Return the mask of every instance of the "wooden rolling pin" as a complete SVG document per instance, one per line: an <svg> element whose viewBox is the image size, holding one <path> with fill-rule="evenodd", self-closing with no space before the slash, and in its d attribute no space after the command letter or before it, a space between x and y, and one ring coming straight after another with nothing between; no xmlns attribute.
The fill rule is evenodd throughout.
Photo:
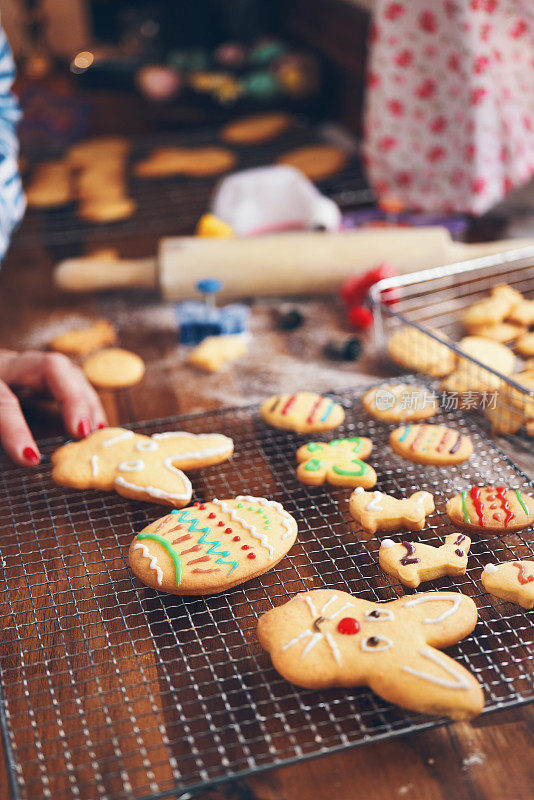
<svg viewBox="0 0 534 800"><path fill-rule="evenodd" d="M294 232L247 238L223 239L191 237L169 237L161 240L157 258L112 261L98 258L69 259L58 264L55 270L55 283L58 288L71 292L86 292L133 287L159 287L164 299L174 301L199 296L194 284L207 277L220 279L224 283L223 297L325 293L336 291L347 277L362 272L383 261L389 262L402 272L409 272L534 245L534 239L515 239L476 244L465 244L452 241L449 232L443 227L409 228L400 227L330 233L324 232Z"/></svg>

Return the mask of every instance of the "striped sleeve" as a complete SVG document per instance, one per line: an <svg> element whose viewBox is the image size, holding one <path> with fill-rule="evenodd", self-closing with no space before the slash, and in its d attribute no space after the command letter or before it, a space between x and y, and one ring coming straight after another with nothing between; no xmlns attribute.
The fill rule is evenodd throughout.
<svg viewBox="0 0 534 800"><path fill-rule="evenodd" d="M21 115L17 101L11 91L11 87L15 76L15 66L9 46L3 31L0 27L0 261L2 260L8 247L12 231L22 218L25 208L25 200L18 168L18 142L16 127Z"/></svg>

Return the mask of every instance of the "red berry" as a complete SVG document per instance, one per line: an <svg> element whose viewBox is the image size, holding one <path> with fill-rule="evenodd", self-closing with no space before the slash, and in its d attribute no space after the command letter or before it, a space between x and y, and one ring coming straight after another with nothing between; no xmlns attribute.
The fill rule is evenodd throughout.
<svg viewBox="0 0 534 800"><path fill-rule="evenodd" d="M360 626L359 622L355 618L347 617L340 620L338 624L337 629L340 634L351 635L357 634L360 630Z"/></svg>
<svg viewBox="0 0 534 800"><path fill-rule="evenodd" d="M232 533L232 528L229 527L225 529L225 533L230 534L228 533Z"/></svg>
<svg viewBox="0 0 534 800"><path fill-rule="evenodd" d="M246 556L250 559L255 559L255 557L256 557L254 553L250 553Z"/></svg>
<svg viewBox="0 0 534 800"><path fill-rule="evenodd" d="M234 536L233 539L233 541L240 541L240 537L238 536Z"/></svg>
<svg viewBox="0 0 534 800"><path fill-rule="evenodd" d="M341 297L347 306L360 305L366 300L369 290L372 285L380 280L398 275L397 270L392 266L386 263L382 263L366 272L362 275L358 275L348 279L344 284L341 290Z"/></svg>
<svg viewBox="0 0 534 800"><path fill-rule="evenodd" d="M248 550L249 548L249 546L245 544L240 548L243 550Z"/></svg>
<svg viewBox="0 0 534 800"><path fill-rule="evenodd" d="M371 310L364 306L353 306L349 312L349 322L355 327L362 329L367 329L373 324L373 316Z"/></svg>

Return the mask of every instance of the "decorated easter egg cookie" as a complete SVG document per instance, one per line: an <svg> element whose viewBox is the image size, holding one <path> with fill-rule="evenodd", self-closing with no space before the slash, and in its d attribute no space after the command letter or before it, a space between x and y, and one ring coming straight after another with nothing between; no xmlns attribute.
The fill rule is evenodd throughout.
<svg viewBox="0 0 534 800"><path fill-rule="evenodd" d="M421 424L400 426L390 434L390 444L393 450L403 458L416 463L448 466L460 463L467 460L473 454L473 446L470 438L457 431L441 425Z"/></svg>
<svg viewBox="0 0 534 800"><path fill-rule="evenodd" d="M446 510L451 520L455 526L467 530L473 530L492 534L514 532L531 526L534 522L534 499L520 490L487 486L481 487L475 486L458 494L447 502Z"/></svg>
<svg viewBox="0 0 534 800"><path fill-rule="evenodd" d="M261 404L260 413L265 421L276 428L291 430L300 433L311 433L331 429L341 425L345 417L345 413L341 405L319 394L311 392L299 392L294 394L286 394L270 397Z"/></svg>
<svg viewBox="0 0 534 800"><path fill-rule="evenodd" d="M194 595L217 593L262 574L276 565L292 547L297 535L297 524L279 503L256 497L238 496L237 498L199 503L179 511L175 511L149 525L134 538L129 551L129 563L133 571L142 582L155 589L175 594Z"/></svg>

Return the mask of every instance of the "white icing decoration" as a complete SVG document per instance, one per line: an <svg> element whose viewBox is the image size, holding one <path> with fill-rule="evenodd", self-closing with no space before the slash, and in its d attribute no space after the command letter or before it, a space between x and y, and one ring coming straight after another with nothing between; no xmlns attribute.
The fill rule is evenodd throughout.
<svg viewBox="0 0 534 800"><path fill-rule="evenodd" d="M380 617L372 616L373 610L369 610L365 612L364 617L366 621L374 622L385 621L394 621L394 615L392 611L388 609L374 609L379 611Z"/></svg>
<svg viewBox="0 0 534 800"><path fill-rule="evenodd" d="M380 501L384 495L378 491L373 491L373 499L366 505L366 510L371 512L380 513L384 508L380 505Z"/></svg>
<svg viewBox="0 0 534 800"><path fill-rule="evenodd" d="M285 531L281 538L283 540L294 534L294 530L293 528L294 522L292 518L279 502L268 500L264 498L260 498L249 496L237 496L237 502L256 502L264 506L271 507L280 514L282 518L281 521Z"/></svg>
<svg viewBox="0 0 534 800"><path fill-rule="evenodd" d="M379 635L379 636L368 637L361 639L360 643L361 649L365 652L378 652L387 650L393 647L393 641L388 637ZM368 640L372 638L379 640L379 644L373 646L367 644Z"/></svg>
<svg viewBox="0 0 534 800"><path fill-rule="evenodd" d="M163 578L163 572L158 564L155 556L151 556L149 551L146 545L139 542L134 545L133 549L134 551L139 549L142 550L143 556L150 559L149 568L156 572L158 585L161 586Z"/></svg>
<svg viewBox="0 0 534 800"><path fill-rule="evenodd" d="M312 600L309 596L310 595L305 595L303 598L304 602L308 605L311 615L315 620L319 615Z"/></svg>
<svg viewBox="0 0 534 800"><path fill-rule="evenodd" d="M146 441L144 440L139 441L136 445L136 449L141 452L152 452L158 450L158 444L152 439Z"/></svg>
<svg viewBox="0 0 534 800"><path fill-rule="evenodd" d="M426 596L422 596L413 598L404 603L404 607L407 608L419 605L421 603L447 601L453 604L436 618L424 618L422 621L423 624L432 624L439 623L455 613L458 609L462 600L461 595L453 598L449 596L445 597L438 597Z"/></svg>
<svg viewBox="0 0 534 800"><path fill-rule="evenodd" d="M304 658L319 641L323 639L323 635L320 631L315 633L313 633L311 638L306 645L301 653L300 658Z"/></svg>
<svg viewBox="0 0 534 800"><path fill-rule="evenodd" d="M492 564L488 564L484 567L483 571L489 574L494 574L498 572L498 568L496 565Z"/></svg>
<svg viewBox="0 0 534 800"><path fill-rule="evenodd" d="M454 678L454 680L449 680L433 675L429 673L417 670L410 666L402 665L402 670L410 674L449 689L457 690L461 689L470 690L470 683L466 676L455 670L448 662L444 660L430 648L423 648L418 651L421 656L431 661L439 666L446 672Z"/></svg>
<svg viewBox="0 0 534 800"><path fill-rule="evenodd" d="M105 441L102 444L103 447L107 447L115 444L123 440L134 436L133 431L129 430L125 430L120 434Z"/></svg>
<svg viewBox="0 0 534 800"><path fill-rule="evenodd" d="M354 489L354 493L358 494L362 494L366 492L362 486L359 486Z"/></svg>
<svg viewBox="0 0 534 800"><path fill-rule="evenodd" d="M306 629L299 634L284 645L282 646L281 651L283 652L296 644L304 638L308 636L312 636L312 630Z"/></svg>
<svg viewBox="0 0 534 800"><path fill-rule="evenodd" d="M381 548L388 549L389 549L395 546L395 542L393 540L389 539L384 539L381 543Z"/></svg>
<svg viewBox="0 0 534 800"><path fill-rule="evenodd" d="M98 473L98 456L96 455L92 455L90 460L91 462L92 477L97 477Z"/></svg>
<svg viewBox="0 0 534 800"><path fill-rule="evenodd" d="M140 458L135 460L126 460L120 463L117 469L124 472L134 472L142 470L145 466L144 462Z"/></svg>
<svg viewBox="0 0 534 800"><path fill-rule="evenodd" d="M156 440L160 439L189 437L197 440L209 438L224 442L218 447L195 451L190 451L177 454L174 458L183 460L190 459L201 459L223 454L233 448L233 440L230 438L221 434L198 434L196 435L185 432L162 432L164 433L154 434L152 438Z"/></svg>
<svg viewBox="0 0 534 800"><path fill-rule="evenodd" d="M341 656L334 639L330 632L325 632L324 636L330 647L334 657L339 666L341 664Z"/></svg>
<svg viewBox="0 0 534 800"><path fill-rule="evenodd" d="M339 597L335 594L334 594L326 601L321 609L320 613L323 617L327 609L331 604L336 602L338 598Z"/></svg>
<svg viewBox="0 0 534 800"><path fill-rule="evenodd" d="M353 603L347 602L346 602L339 608L328 617L326 618L330 620L334 618L339 614L345 610L346 608L353 607Z"/></svg>
<svg viewBox="0 0 534 800"><path fill-rule="evenodd" d="M269 559L272 559L274 552L274 548L269 542L266 534L258 532L255 526L250 524L237 513L235 509L231 509L226 502L218 499L214 499L213 503L219 506L229 516L232 521L236 521L240 523L242 527L249 531L252 537L259 540L261 545L269 551ZM255 498L246 498L248 503L254 501L259 502L259 499ZM237 500L245 499L238 496Z"/></svg>
<svg viewBox="0 0 534 800"><path fill-rule="evenodd" d="M124 487L136 493L143 493L156 498L174 500L190 500L192 493L192 486L190 480L182 471L172 467L173 471L180 476L184 484L184 493L169 493L151 485L145 486L133 484L127 481L121 476L116 477L114 483Z"/></svg>

